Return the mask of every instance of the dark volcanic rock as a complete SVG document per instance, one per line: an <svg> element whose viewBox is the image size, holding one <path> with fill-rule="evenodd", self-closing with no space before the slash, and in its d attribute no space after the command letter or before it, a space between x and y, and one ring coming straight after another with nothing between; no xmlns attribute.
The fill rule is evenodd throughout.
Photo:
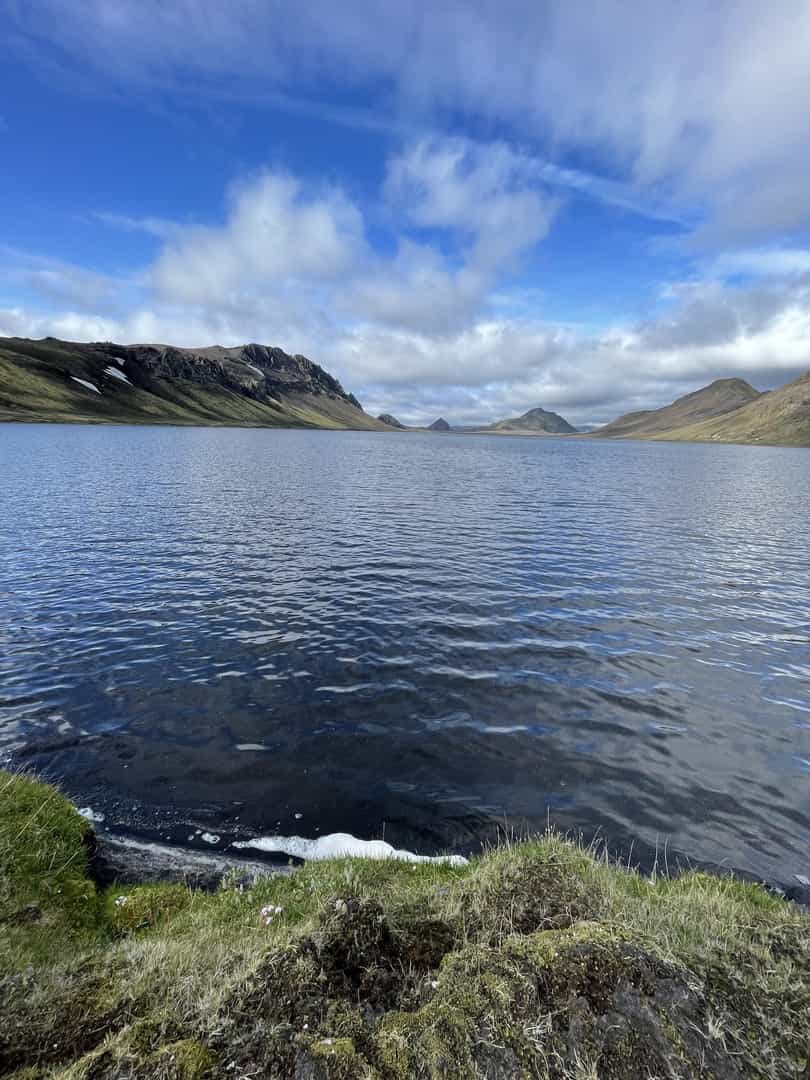
<svg viewBox="0 0 810 1080"><path fill-rule="evenodd" d="M387 413L383 413L376 418L381 422L389 426L399 429L404 429L405 425L400 422L397 418L392 415Z"/></svg>
<svg viewBox="0 0 810 1080"><path fill-rule="evenodd" d="M338 380L305 356L288 354L279 348L252 343L242 346L227 348L216 346L196 349L159 345L135 345L123 348L116 346L116 350L125 355L127 375L136 368L153 377L180 379L202 385L224 385L243 391L251 388L260 398L292 393L318 395L324 394L334 398L341 398L358 408L363 408L353 394L347 393Z"/></svg>
<svg viewBox="0 0 810 1080"><path fill-rule="evenodd" d="M450 426L444 418L439 418L430 425L428 430L445 432L451 430Z"/></svg>

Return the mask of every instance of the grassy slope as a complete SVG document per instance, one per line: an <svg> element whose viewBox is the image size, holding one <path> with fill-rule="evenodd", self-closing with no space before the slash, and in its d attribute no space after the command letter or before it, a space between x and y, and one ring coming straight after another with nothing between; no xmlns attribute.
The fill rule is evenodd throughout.
<svg viewBox="0 0 810 1080"><path fill-rule="evenodd" d="M309 865L295 875L270 878L244 891L228 882L215 894L199 894L176 885L115 887L100 895L87 875L89 828L57 791L27 777L0 775L0 1073L20 1080L143 1077L188 1080L225 1076L326 1078L503 1077L596 1078L798 1076L807 1065L810 1024L810 919L757 887L699 874L655 881L618 869L553 836L493 852L465 867L345 860Z"/></svg>
<svg viewBox="0 0 810 1080"><path fill-rule="evenodd" d="M144 386L131 386L103 373L111 359L87 349L48 339L42 342L16 342L6 338L0 348L0 421L169 424L349 428L387 430L385 426L346 402L323 395L292 395L275 404L258 401L225 387L203 387L184 380L151 379ZM101 388L101 395L75 382L70 376L84 379Z"/></svg>
<svg viewBox="0 0 810 1080"><path fill-rule="evenodd" d="M606 438L653 438L697 422L727 414L757 399L760 394L746 382L738 379L720 380L678 399L669 405L659 409L626 414L594 432L595 436Z"/></svg>
<svg viewBox="0 0 810 1080"><path fill-rule="evenodd" d="M791 446L810 446L810 372L774 391L762 395L750 403L724 416L673 430L661 437L681 441L710 441L756 443Z"/></svg>
<svg viewBox="0 0 810 1080"><path fill-rule="evenodd" d="M549 434L575 434L577 430L558 414L544 410L540 408L535 408L518 417L509 418L496 422L485 429L494 433Z"/></svg>

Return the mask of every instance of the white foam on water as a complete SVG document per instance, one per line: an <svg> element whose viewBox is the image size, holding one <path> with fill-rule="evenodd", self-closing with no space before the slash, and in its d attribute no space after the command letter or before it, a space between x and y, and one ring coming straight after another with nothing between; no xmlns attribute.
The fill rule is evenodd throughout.
<svg viewBox="0 0 810 1080"><path fill-rule="evenodd" d="M75 376L69 376L72 380L97 393L101 395L101 390L92 383L88 381Z"/></svg>
<svg viewBox="0 0 810 1080"><path fill-rule="evenodd" d="M263 744L255 743L240 743L235 746L236 750L241 751L265 751L269 749L269 747Z"/></svg>
<svg viewBox="0 0 810 1080"><path fill-rule="evenodd" d="M219 843L220 839L219 835L206 832L201 833L201 839L208 844L215 845Z"/></svg>
<svg viewBox="0 0 810 1080"><path fill-rule="evenodd" d="M461 855L431 856L421 855L404 850L399 850L382 840L364 841L348 833L336 833L313 839L301 837L264 836L242 841L236 841L230 846L240 849L249 848L272 853L280 853L310 861L316 861L349 856L376 859L393 859L414 863L431 863L458 866L467 865L468 860Z"/></svg>
<svg viewBox="0 0 810 1080"><path fill-rule="evenodd" d="M111 366L105 367L105 373L128 385L132 385L125 374L117 368Z"/></svg>
<svg viewBox="0 0 810 1080"><path fill-rule="evenodd" d="M105 819L104 815L95 811L89 807L78 808L78 814L87 820L94 823L102 823Z"/></svg>

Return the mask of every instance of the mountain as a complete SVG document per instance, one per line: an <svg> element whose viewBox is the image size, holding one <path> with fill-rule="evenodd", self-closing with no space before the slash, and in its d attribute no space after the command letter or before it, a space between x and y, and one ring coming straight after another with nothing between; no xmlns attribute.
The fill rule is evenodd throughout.
<svg viewBox="0 0 810 1080"><path fill-rule="evenodd" d="M659 409L628 413L593 432L595 436L603 438L633 438L646 439L665 436L681 428L730 413L758 399L761 394L742 379L720 379Z"/></svg>
<svg viewBox="0 0 810 1080"><path fill-rule="evenodd" d="M304 356L287 354L279 348L251 344L235 347L183 348L152 344L76 343L47 338L36 341L18 338L0 338L0 420L105 422L128 423L294 427L359 428L385 430L385 425L365 414L357 398L345 391L337 379Z"/></svg>
<svg viewBox="0 0 810 1080"><path fill-rule="evenodd" d="M392 415L384 412L377 417L378 421L390 427L404 430L407 426L399 422L397 418Z"/></svg>
<svg viewBox="0 0 810 1080"><path fill-rule="evenodd" d="M748 403L728 413L673 430L664 437L680 441L712 441L746 443L758 443L791 446L810 446L810 371L778 389L758 395Z"/></svg>
<svg viewBox="0 0 810 1080"><path fill-rule="evenodd" d="M536 407L518 417L505 419L492 424L486 430L502 432L561 434L573 434L578 430L570 424L562 417L555 413Z"/></svg>
<svg viewBox="0 0 810 1080"><path fill-rule="evenodd" d="M439 418L429 426L428 430L446 432L451 430L450 426L444 418Z"/></svg>

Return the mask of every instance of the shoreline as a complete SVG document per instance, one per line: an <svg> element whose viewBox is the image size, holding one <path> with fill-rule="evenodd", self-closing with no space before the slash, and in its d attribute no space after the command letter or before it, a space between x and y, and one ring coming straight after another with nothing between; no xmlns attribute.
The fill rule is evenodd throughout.
<svg viewBox="0 0 810 1080"><path fill-rule="evenodd" d="M710 437L699 439L669 438L665 435L644 438L628 436L601 436L594 432L555 433L539 432L472 430L431 431L427 428L397 428L333 427L310 425L241 423L224 421L207 423L170 421L111 420L81 417L48 419L37 417L11 416L0 415L0 424L85 426L96 427L195 428L247 430L329 432L361 432L370 434L397 435L427 434L433 436L491 436L546 440L560 439L564 440L593 441L604 443L666 443L676 445L744 446L801 450L810 448L808 442L773 442L762 440L723 440Z"/></svg>
<svg viewBox="0 0 810 1080"><path fill-rule="evenodd" d="M0 1072L17 1080L211 1080L224 1075L323 1080L406 1080L412 1077L506 1078L529 1075L555 1080L583 1076L710 1078L797 1077L810 1067L810 918L805 910L753 884L694 870L673 878L641 875L553 834L493 849L463 865L344 858L305 863L294 873L247 874L226 869L213 891L170 882L101 885L91 876L96 840L91 825L57 789L28 775L0 773Z"/></svg>

